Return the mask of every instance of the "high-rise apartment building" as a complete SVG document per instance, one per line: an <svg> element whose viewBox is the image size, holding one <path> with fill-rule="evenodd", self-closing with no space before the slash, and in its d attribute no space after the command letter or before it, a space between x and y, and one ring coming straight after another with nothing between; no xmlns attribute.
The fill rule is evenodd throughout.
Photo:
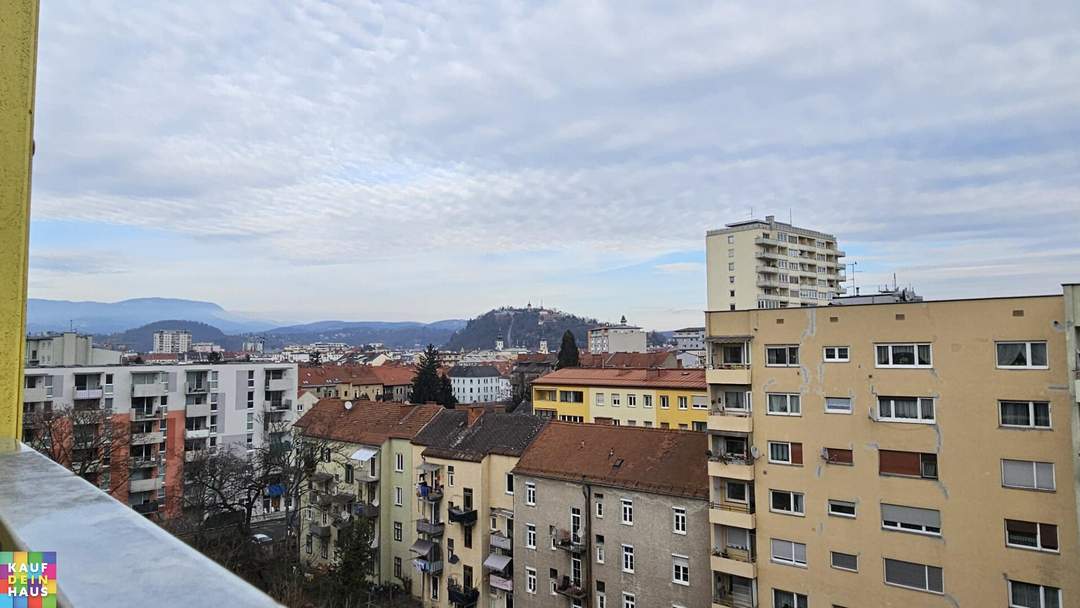
<svg viewBox="0 0 1080 608"><path fill-rule="evenodd" d="M1080 605L1077 491L1077 317L1080 313L1080 288L1066 285L1065 295L712 312L707 313L708 357L712 562L713 606L795 608L811 606L939 607L996 606L1044 608Z"/></svg>
<svg viewBox="0 0 1080 608"><path fill-rule="evenodd" d="M122 353L118 351L100 348L93 345L93 336L81 335L75 332L64 332L32 336L27 336L25 350L25 365L29 367L46 366L103 365L116 365L121 363Z"/></svg>
<svg viewBox="0 0 1080 608"><path fill-rule="evenodd" d="M153 340L152 353L170 353L177 354L186 353L190 351L192 347L192 340L191 333L186 330L158 330L153 333Z"/></svg>
<svg viewBox="0 0 1080 608"><path fill-rule="evenodd" d="M588 352L593 353L615 353L619 352L634 353L643 353L647 351L647 336L645 331L640 327L627 324L624 316L619 324L601 326L589 329L587 334Z"/></svg>
<svg viewBox="0 0 1080 608"><path fill-rule="evenodd" d="M776 221L773 215L762 220L752 220L728 224L722 229L708 231L706 238L708 309L712 311L742 310L758 308L788 308L826 304L835 297L844 293L842 282L846 279L842 260L844 252L839 250L835 236Z"/></svg>

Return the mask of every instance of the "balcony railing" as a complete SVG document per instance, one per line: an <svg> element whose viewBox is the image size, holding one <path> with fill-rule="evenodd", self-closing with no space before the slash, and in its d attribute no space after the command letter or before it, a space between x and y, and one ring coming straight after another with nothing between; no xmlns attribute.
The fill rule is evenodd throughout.
<svg viewBox="0 0 1080 608"><path fill-rule="evenodd" d="M475 508L469 508L451 505L448 509L448 518L451 523L456 523L467 526L475 524L477 520L477 513Z"/></svg>
<svg viewBox="0 0 1080 608"><path fill-rule="evenodd" d="M507 551L512 551L512 539L504 534L497 532L492 532L490 536L490 540L489 542L491 547L501 549Z"/></svg>
<svg viewBox="0 0 1080 608"><path fill-rule="evenodd" d="M432 522L427 519L417 519L416 526L417 533L435 537L444 535L445 524L438 522Z"/></svg>
<svg viewBox="0 0 1080 608"><path fill-rule="evenodd" d="M436 503L442 500L443 496L443 486L438 486L418 485L417 490L417 496L423 500L430 503Z"/></svg>
<svg viewBox="0 0 1080 608"><path fill-rule="evenodd" d="M580 582L572 580L569 576L563 576L560 580L555 589L556 593L577 601L583 600L587 595L587 591L582 588Z"/></svg>
<svg viewBox="0 0 1080 608"><path fill-rule="evenodd" d="M475 606L479 597L479 590L474 587L463 586L457 583L453 582L447 585L448 598L451 604L464 608Z"/></svg>
<svg viewBox="0 0 1080 608"><path fill-rule="evenodd" d="M556 547L563 550L571 553L577 555L581 554L586 549L583 540L579 534L564 529L560 529L557 534L556 541Z"/></svg>

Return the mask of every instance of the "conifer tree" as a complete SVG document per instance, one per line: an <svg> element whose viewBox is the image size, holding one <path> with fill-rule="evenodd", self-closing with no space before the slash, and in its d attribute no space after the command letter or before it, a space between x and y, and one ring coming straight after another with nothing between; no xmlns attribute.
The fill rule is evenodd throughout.
<svg viewBox="0 0 1080 608"><path fill-rule="evenodd" d="M578 367L580 364L579 352L574 335L570 330L566 330L563 335L558 356L556 369L560 369L568 367Z"/></svg>

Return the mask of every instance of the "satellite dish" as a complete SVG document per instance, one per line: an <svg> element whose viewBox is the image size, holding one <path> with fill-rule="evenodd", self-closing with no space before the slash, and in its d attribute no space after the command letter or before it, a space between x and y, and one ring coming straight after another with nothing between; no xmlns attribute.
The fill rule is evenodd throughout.
<svg viewBox="0 0 1080 608"><path fill-rule="evenodd" d="M752 458L756 459L760 456L760 452L757 446L751 446L750 451Z"/></svg>
<svg viewBox="0 0 1080 608"><path fill-rule="evenodd" d="M353 406L353 405L352 401L347 401L343 404L346 410L351 410Z"/></svg>

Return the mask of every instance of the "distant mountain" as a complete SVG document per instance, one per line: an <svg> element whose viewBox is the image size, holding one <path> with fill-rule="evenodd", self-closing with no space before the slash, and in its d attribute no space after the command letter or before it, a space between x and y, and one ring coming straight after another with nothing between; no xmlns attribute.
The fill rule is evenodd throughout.
<svg viewBox="0 0 1080 608"><path fill-rule="evenodd" d="M587 344L587 330L599 324L596 320L549 309L504 307L487 312L469 321L465 326L454 333L445 346L446 350L494 348L497 337L502 336L507 347L524 347L532 349L538 348L540 340L547 340L549 349L556 352L566 329L574 333L579 349L584 350Z"/></svg>
<svg viewBox="0 0 1080 608"><path fill-rule="evenodd" d="M117 347L124 346L129 350L141 352L148 352L152 349L154 332L160 330L187 330L191 332L193 342L213 342L231 349L236 350L236 345L229 342L238 343L240 338L231 338L225 335L220 329L204 323L181 320L158 321L125 331L109 335L97 337L95 343Z"/></svg>
<svg viewBox="0 0 1080 608"><path fill-rule="evenodd" d="M306 344L316 342L341 342L354 346L375 342L380 342L391 348L402 348L423 347L429 344L441 345L448 340L455 331L466 323L462 320L446 320L427 324L416 322L393 322L365 321L359 322L327 321L277 328L257 333L265 339L265 346L270 349L278 349L288 344Z"/></svg>
<svg viewBox="0 0 1080 608"><path fill-rule="evenodd" d="M27 330L32 333L66 330L72 328L80 332L100 335L118 333L164 319L180 319L208 324L223 331L233 333L260 331L271 328L273 324L248 318L227 311L220 306L210 302L165 298L141 298L109 303L103 302L54 300L31 298L27 306Z"/></svg>

